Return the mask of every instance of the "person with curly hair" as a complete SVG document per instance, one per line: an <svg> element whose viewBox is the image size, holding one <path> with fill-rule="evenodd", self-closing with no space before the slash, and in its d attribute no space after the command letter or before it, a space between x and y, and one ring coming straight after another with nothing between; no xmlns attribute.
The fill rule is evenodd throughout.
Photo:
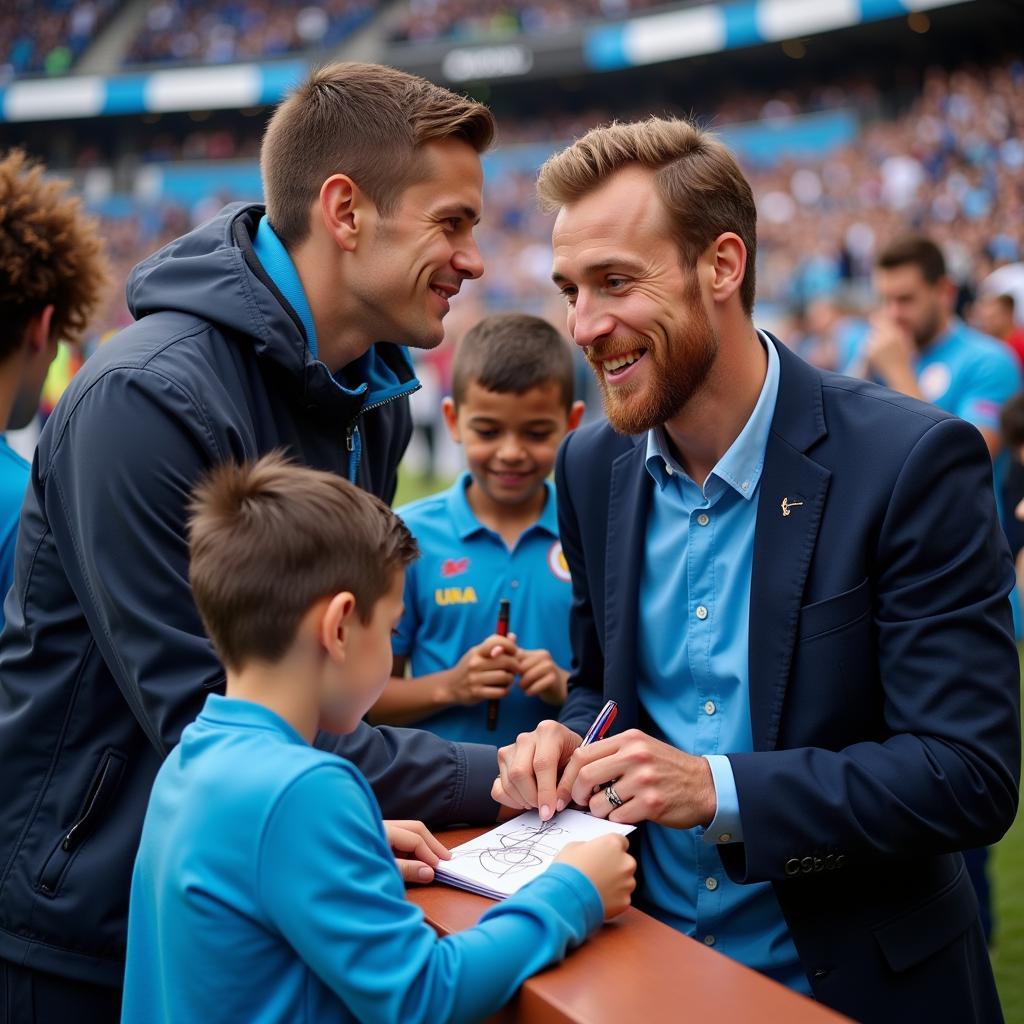
<svg viewBox="0 0 1024 1024"><path fill-rule="evenodd" d="M21 150L12 150L0 160L0 321L5 325L0 337L0 431L26 427L37 412L41 391L60 339L71 343L79 341L100 299L107 280L106 259L96 223L83 213L78 199L67 195L68 183L44 177L44 167L31 161ZM21 505L29 479L30 465L12 449L0 433L0 590L5 596L13 580L15 542ZM0 627L5 618L0 606Z"/></svg>

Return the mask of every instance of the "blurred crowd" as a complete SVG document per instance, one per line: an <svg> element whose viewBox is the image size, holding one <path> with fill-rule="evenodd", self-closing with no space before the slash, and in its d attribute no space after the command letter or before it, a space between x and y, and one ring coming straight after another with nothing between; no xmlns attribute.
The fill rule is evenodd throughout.
<svg viewBox="0 0 1024 1024"><path fill-rule="evenodd" d="M420 43L443 39L475 40L520 34L540 34L569 28L582 21L619 19L664 2L664 0L527 0L521 3L508 0L412 0L391 24L390 41Z"/></svg>
<svg viewBox="0 0 1024 1024"><path fill-rule="evenodd" d="M0 83L17 75L40 73L59 75L66 73L94 36L119 5L119 0L5 0L0 6Z"/></svg>
<svg viewBox="0 0 1024 1024"><path fill-rule="evenodd" d="M155 0L148 12L143 27L133 41L126 57L126 64L185 63L220 64L249 59L272 58L299 51L335 46L373 14L376 6L371 0L323 0L314 4L307 0L178 0Z"/></svg>

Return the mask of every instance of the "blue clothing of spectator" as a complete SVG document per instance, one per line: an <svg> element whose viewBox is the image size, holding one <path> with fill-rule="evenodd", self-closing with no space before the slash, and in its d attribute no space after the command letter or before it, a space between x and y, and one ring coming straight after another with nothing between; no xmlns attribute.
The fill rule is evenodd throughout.
<svg viewBox="0 0 1024 1024"><path fill-rule="evenodd" d="M30 464L10 447L5 437L0 434L0 629L4 622L2 603L13 582L15 549L21 508L30 477Z"/></svg>
<svg viewBox="0 0 1024 1024"><path fill-rule="evenodd" d="M761 393L748 422L700 487L670 454L660 427L648 433L646 467L655 482L647 525L638 622L638 696L654 736L680 749L709 757L719 806L709 829L680 830L648 822L643 831L641 900L662 921L799 991L811 991L774 892L768 882L740 885L728 878L714 844L744 841L735 785L728 755L752 752L748 666L748 627L754 537L761 471L778 391L780 358L764 339L769 364Z"/></svg>
<svg viewBox="0 0 1024 1024"><path fill-rule="evenodd" d="M955 317L946 332L927 348L917 360L915 371L924 398L939 408L958 416L980 428L998 430L1001 406L1022 387L1020 369L1009 347L971 328ZM1000 495L1008 464L1009 454L1004 448L994 461L994 478L996 493Z"/></svg>
<svg viewBox="0 0 1024 1024"><path fill-rule="evenodd" d="M918 355L913 366L918 385L926 401L981 428L998 430L1001 407L1009 397L1021 389L1022 384L1020 370L1011 350L1004 344L970 327L958 318L951 318L947 330ZM839 372L862 376L869 333L865 324L862 332L850 332L839 353ZM1000 452L994 467L996 489L999 494L1006 471L1006 454Z"/></svg>
<svg viewBox="0 0 1024 1024"><path fill-rule="evenodd" d="M480 1020L500 1008L528 976L560 957L601 923L603 912L597 889L576 868L559 864L487 913L476 927L440 940L405 895L402 880L386 838L378 805L365 779L348 760L310 747L289 724L263 705L211 694L197 720L186 728L156 777L133 874L122 1021L126 1024L202 1021L206 1024L336 1021L429 1022Z"/></svg>
<svg viewBox="0 0 1024 1024"><path fill-rule="evenodd" d="M397 510L419 543L422 556L406 570L405 609L392 646L396 656L409 657L414 678L450 669L470 649L495 631L500 599L510 599L510 629L523 649L547 649L557 665L567 670L572 661L568 625L571 596L570 575L559 543L555 492L551 482L545 483L546 498L540 518L521 535L512 551L498 534L481 523L472 510L466 491L473 478L467 471L445 492L420 500ZM412 724L451 740L508 744L522 731L532 731L542 719L556 717L557 709L513 685L501 703L496 731L486 730L486 703L448 708Z"/></svg>

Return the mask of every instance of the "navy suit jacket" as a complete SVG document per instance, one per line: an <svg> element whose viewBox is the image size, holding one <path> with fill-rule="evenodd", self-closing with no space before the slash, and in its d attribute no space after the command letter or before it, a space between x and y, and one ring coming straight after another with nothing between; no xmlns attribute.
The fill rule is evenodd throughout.
<svg viewBox="0 0 1024 1024"><path fill-rule="evenodd" d="M745 842L719 847L725 870L737 883L771 881L817 999L866 1021L993 1021L1001 1018L974 897L959 851L999 840L1016 815L1020 761L1019 670L1008 601L1014 571L995 512L989 455L977 430L960 419L875 385L815 370L774 340L781 361L778 399L759 487L749 618L749 682L753 753L731 754ZM646 724L636 694L637 617L647 515L653 483L645 467L645 437L621 437L602 422L571 433L560 450L556 469L561 539L573 578L573 675L561 720L582 735L606 697L619 701L618 731Z"/></svg>

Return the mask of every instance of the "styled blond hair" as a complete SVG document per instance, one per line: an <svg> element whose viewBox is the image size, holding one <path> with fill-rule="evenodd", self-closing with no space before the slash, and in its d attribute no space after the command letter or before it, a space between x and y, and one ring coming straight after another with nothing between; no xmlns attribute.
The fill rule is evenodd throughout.
<svg viewBox="0 0 1024 1024"><path fill-rule="evenodd" d="M692 267L701 253L723 232L733 232L741 238L747 250L747 261L740 296L745 312L751 314L755 296L756 208L751 188L730 151L712 135L687 120L652 118L643 121L611 124L594 128L563 151L551 156L539 171L538 192L543 208L552 212L593 192L624 166L637 165L654 171L657 193L669 213L672 230L686 267Z"/></svg>

